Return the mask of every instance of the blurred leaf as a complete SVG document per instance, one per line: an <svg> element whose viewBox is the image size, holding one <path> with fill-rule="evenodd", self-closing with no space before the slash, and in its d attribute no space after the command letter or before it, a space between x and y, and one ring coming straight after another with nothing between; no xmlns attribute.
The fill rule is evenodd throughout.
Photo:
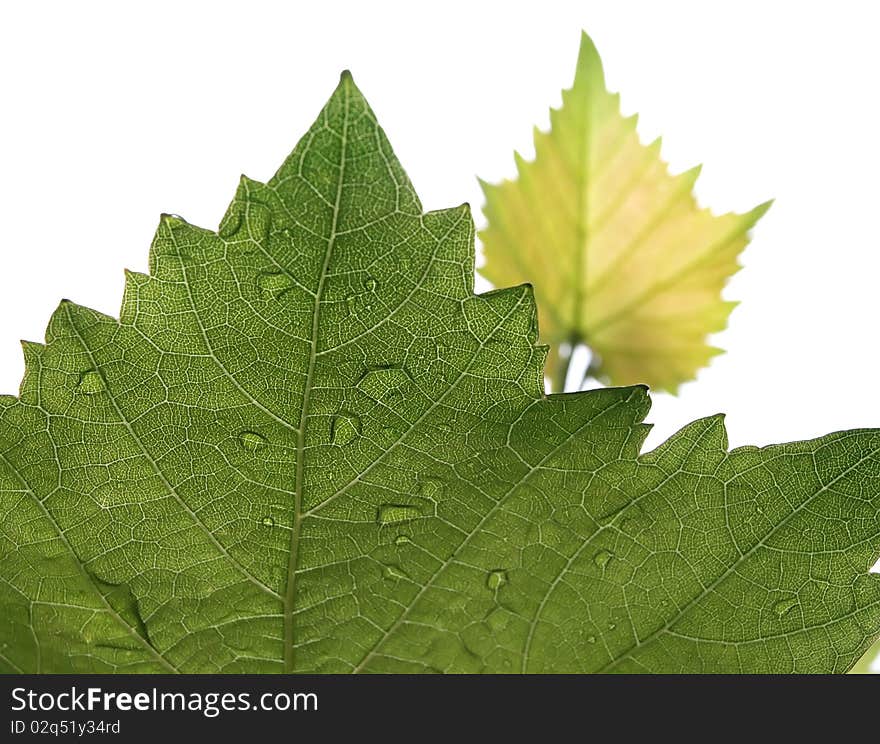
<svg viewBox="0 0 880 744"><path fill-rule="evenodd" d="M718 216L698 207L692 192L699 168L672 177L660 156L660 140L643 147L636 132L637 116L621 116L618 95L607 92L600 58L589 36L583 35L573 88L563 92L563 107L551 111L551 131L534 133L536 158L529 162L516 154L517 178L494 185L482 182L488 226L480 233L487 261L481 273L498 287L526 281L534 285L538 305L542 340L552 346L547 371L557 392L563 389L566 359L560 345L586 344L593 353L591 373L604 382L616 385L645 383L655 389L674 391L720 351L707 345L707 334L722 330L735 303L721 300L721 289L738 268L737 257L748 241L748 231L769 208L769 201L742 215L730 213Z"/></svg>
<svg viewBox="0 0 880 744"><path fill-rule="evenodd" d="M849 672L852 674L875 674L879 672L876 669L877 663L880 656L880 641L876 641L858 661Z"/></svg>

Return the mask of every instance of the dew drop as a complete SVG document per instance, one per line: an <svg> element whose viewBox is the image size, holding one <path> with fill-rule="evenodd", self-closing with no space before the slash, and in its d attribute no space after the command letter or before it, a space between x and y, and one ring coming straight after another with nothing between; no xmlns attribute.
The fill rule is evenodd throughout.
<svg viewBox="0 0 880 744"><path fill-rule="evenodd" d="M288 274L281 272L265 272L258 275L257 282L262 297L266 299L275 299L294 286L294 281Z"/></svg>
<svg viewBox="0 0 880 744"><path fill-rule="evenodd" d="M172 230L186 225L188 223L180 215L172 213L167 213L163 215L164 221Z"/></svg>
<svg viewBox="0 0 880 744"><path fill-rule="evenodd" d="M355 414L346 412L341 412L332 417L330 424L330 438L332 443L338 445L344 445L349 443L359 435L361 430L361 422L360 417Z"/></svg>
<svg viewBox="0 0 880 744"><path fill-rule="evenodd" d="M275 521L273 517L269 516L264 516L261 521L262 524L267 527L275 527Z"/></svg>
<svg viewBox="0 0 880 744"><path fill-rule="evenodd" d="M408 576L400 567L392 565L383 565L382 574L385 579L396 581L409 578Z"/></svg>
<svg viewBox="0 0 880 744"><path fill-rule="evenodd" d="M510 621L510 613L500 606L496 606L485 618L484 622L491 631L495 633L503 632Z"/></svg>
<svg viewBox="0 0 880 744"><path fill-rule="evenodd" d="M604 569L605 567L614 556L610 551L605 550L601 550L594 555L593 561L596 566Z"/></svg>
<svg viewBox="0 0 880 744"><path fill-rule="evenodd" d="M396 404L403 396L403 388L411 382L411 377L402 365L392 364L390 365L378 365L369 367L361 376L357 383L357 388L375 400L379 400L391 405Z"/></svg>
<svg viewBox="0 0 880 744"><path fill-rule="evenodd" d="M239 442L244 449L250 452L254 452L266 446L267 439L258 433L251 431L244 431L239 436Z"/></svg>
<svg viewBox="0 0 880 744"><path fill-rule="evenodd" d="M412 540L408 536L404 535L400 535L395 538L394 542L395 546L399 547L407 545L412 544Z"/></svg>
<svg viewBox="0 0 880 744"><path fill-rule="evenodd" d="M586 639L588 643L593 644L595 643L597 639L596 638L593 634Z"/></svg>
<svg viewBox="0 0 880 744"><path fill-rule="evenodd" d="M569 527L574 523L583 512L581 507L574 506L570 506L554 512L551 518L553 522L563 527Z"/></svg>
<svg viewBox="0 0 880 744"><path fill-rule="evenodd" d="M370 292L374 292L378 287L378 283L376 279L372 277L368 277L364 282L363 285L366 290Z"/></svg>
<svg viewBox="0 0 880 744"><path fill-rule="evenodd" d="M541 542L541 531L540 526L536 523L530 523L526 535L526 544L531 545L535 545Z"/></svg>
<svg viewBox="0 0 880 744"><path fill-rule="evenodd" d="M415 487L415 492L419 497L433 501L438 501L443 491L444 486L443 481L435 477L428 476L419 480Z"/></svg>
<svg viewBox="0 0 880 744"><path fill-rule="evenodd" d="M494 569L487 574L486 581L486 586L491 590L495 591L508 582L507 572L502 569Z"/></svg>
<svg viewBox="0 0 880 744"><path fill-rule="evenodd" d="M242 210L236 210L225 217L219 226L218 235L222 238L230 238L236 234L240 230L243 220Z"/></svg>
<svg viewBox="0 0 880 744"><path fill-rule="evenodd" d="M774 603L773 608L774 612L780 617L786 614L798 604L797 600L793 598L780 600Z"/></svg>
<svg viewBox="0 0 880 744"><path fill-rule="evenodd" d="M105 391L105 384L103 378L99 372L95 370L90 370L83 373L80 377L77 387L77 392L86 395L93 395Z"/></svg>
<svg viewBox="0 0 880 744"><path fill-rule="evenodd" d="M377 511L376 521L381 525L395 524L420 518L422 515L420 510L416 507L411 505L389 504L382 504Z"/></svg>

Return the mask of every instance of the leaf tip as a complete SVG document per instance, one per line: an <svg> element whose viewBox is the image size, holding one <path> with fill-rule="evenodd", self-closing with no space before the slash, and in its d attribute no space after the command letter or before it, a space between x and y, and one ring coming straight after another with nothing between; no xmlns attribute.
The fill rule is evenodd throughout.
<svg viewBox="0 0 880 744"><path fill-rule="evenodd" d="M352 73L349 69L344 69L340 74L339 82L338 87L350 86L355 86L354 81Z"/></svg>
<svg viewBox="0 0 880 744"><path fill-rule="evenodd" d="M24 360L26 367L31 365L33 361L45 348L45 344L44 344L23 339L19 342L21 347Z"/></svg>
<svg viewBox="0 0 880 744"><path fill-rule="evenodd" d="M586 56L591 55L598 56L598 52L596 48L595 44L590 36L586 31L582 29L581 32L579 50L579 59Z"/></svg>
<svg viewBox="0 0 880 744"><path fill-rule="evenodd" d="M604 74L601 59L597 49L593 41L586 31L582 31L575 76L574 87L577 87L579 82L592 83L604 87Z"/></svg>
<svg viewBox="0 0 880 744"><path fill-rule="evenodd" d="M753 218L755 222L766 214L774 203L776 198L772 198L758 205L750 211L749 216Z"/></svg>
<svg viewBox="0 0 880 744"><path fill-rule="evenodd" d="M172 213L163 213L160 214L159 222L160 226L166 226L170 228L179 227L188 223L179 215Z"/></svg>
<svg viewBox="0 0 880 744"><path fill-rule="evenodd" d="M641 400L645 399L650 406L650 389L648 385L643 383L639 383L631 386L632 396Z"/></svg>
<svg viewBox="0 0 880 744"><path fill-rule="evenodd" d="M239 177L239 189L246 191L252 187L262 185L262 184L243 173Z"/></svg>

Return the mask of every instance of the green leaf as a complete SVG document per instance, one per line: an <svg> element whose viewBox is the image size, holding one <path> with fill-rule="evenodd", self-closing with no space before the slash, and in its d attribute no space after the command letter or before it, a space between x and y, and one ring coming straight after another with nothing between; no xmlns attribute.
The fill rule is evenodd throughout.
<svg viewBox="0 0 880 744"><path fill-rule="evenodd" d="M267 185L243 178L217 233L163 216L150 252L150 276L128 273L120 321L65 301L51 318L45 345L25 343L26 371L19 398L0 398L0 666L10 672L158 672L845 671L880 632L880 580L867 572L880 544L880 431L852 431L797 444L729 452L720 416L694 422L652 453L640 455L649 401L642 386L545 397L533 299L529 286L473 295L473 224L467 206L426 214L360 92L347 74L312 128Z"/></svg>
<svg viewBox="0 0 880 744"><path fill-rule="evenodd" d="M482 182L488 226L480 233L487 262L480 272L499 287L528 280L534 284L539 310L542 340L552 346L546 371L556 392L564 388L567 357L564 348L586 343L593 353L590 373L605 383L622 384L646 383L655 389L675 391L721 350L706 345L707 334L723 330L735 303L721 300L721 291L731 274L740 269L736 259L748 242L748 231L769 208L769 201L744 214L716 215L698 206L692 192L700 167L672 177L660 156L660 139L645 147L636 133L637 116L621 116L618 95L607 92L600 58L590 38L583 33L574 84L563 93L563 107L551 111L551 131L534 133L536 159L528 162L516 153L517 178L494 185Z"/></svg>

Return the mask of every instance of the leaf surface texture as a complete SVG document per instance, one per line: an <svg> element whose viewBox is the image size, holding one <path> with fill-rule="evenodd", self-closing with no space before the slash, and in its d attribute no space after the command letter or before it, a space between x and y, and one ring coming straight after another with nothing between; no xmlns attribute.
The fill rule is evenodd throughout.
<svg viewBox="0 0 880 744"><path fill-rule="evenodd" d="M548 397L543 392L544 347L538 346L535 302L527 285L473 295L474 226L467 206L425 214L373 114L347 74L331 99L279 172L266 184L243 178L217 233L165 215L151 247L149 276L129 272L119 321L65 300L53 315L43 344L25 343L26 371L19 397L0 397L0 665L5 672L526 672L845 671L879 633L880 583L867 571L880 542L880 432L854 430L803 443L728 451L721 417L695 421L652 453L640 454L649 402L644 387L617 388Z"/></svg>

